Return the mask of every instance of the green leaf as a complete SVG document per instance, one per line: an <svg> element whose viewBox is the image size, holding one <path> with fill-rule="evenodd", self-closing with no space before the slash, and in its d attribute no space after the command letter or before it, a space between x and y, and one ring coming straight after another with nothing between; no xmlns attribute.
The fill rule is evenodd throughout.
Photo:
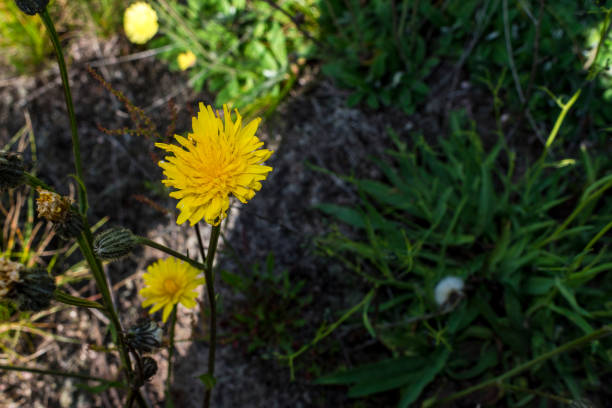
<svg viewBox="0 0 612 408"><path fill-rule="evenodd" d="M575 324L580 328L587 334L593 332L593 329L587 321L582 317L576 313L572 311L566 309L555 305L556 304L549 304L548 307L555 312L564 316L569 320Z"/></svg>
<svg viewBox="0 0 612 408"><path fill-rule="evenodd" d="M482 353L477 359L476 364L472 367L464 371L458 373L454 373L449 370L445 371L449 374L449 376L456 380L464 380L471 379L482 374L488 369L494 367L498 364L498 359L497 352L494 347L489 346L485 345Z"/></svg>
<svg viewBox="0 0 612 408"><path fill-rule="evenodd" d="M374 339L377 337L373 327L370 322L368 315L368 311L372 298L370 297L365 304L363 308L362 315L364 325L366 329L369 333Z"/></svg>
<svg viewBox="0 0 612 408"><path fill-rule="evenodd" d="M105 309L100 303L82 298L72 296L58 289L54 290L54 296L55 300L59 301L59 302L74 306L80 307L100 309Z"/></svg>
<svg viewBox="0 0 612 408"><path fill-rule="evenodd" d="M268 33L267 38L269 42L271 50L279 65L280 66L285 66L287 63L287 50L285 40L285 36L283 33L282 29L278 23L275 23Z"/></svg>
<svg viewBox="0 0 612 408"><path fill-rule="evenodd" d="M402 373L418 370L426 364L427 360L421 357L400 357L380 361L375 363L363 365L353 369L321 377L314 381L315 384L326 385L345 385L355 383L367 383L372 381L372 374L376 373L377 378L385 378L394 377Z"/></svg>
<svg viewBox="0 0 612 408"><path fill-rule="evenodd" d="M347 104L349 107L353 107L360 103L363 98L364 94L360 92L353 92L347 99Z"/></svg>
<svg viewBox="0 0 612 408"><path fill-rule="evenodd" d="M358 228L365 228L364 215L360 212L351 208L337 205L333 204L320 204L314 207L320 210L327 214L335 217L343 222Z"/></svg>
<svg viewBox="0 0 612 408"><path fill-rule="evenodd" d="M216 384L216 378L211 375L207 373L199 376L198 375L199 380L203 383L206 389L209 390L213 388Z"/></svg>
<svg viewBox="0 0 612 408"><path fill-rule="evenodd" d="M411 383L402 390L402 396L398 406L400 408L407 408L411 404L418 399L423 390L437 375L444 367L451 351L445 347L441 347L431 356L429 356L428 361L429 361L424 370L419 372L417 381Z"/></svg>

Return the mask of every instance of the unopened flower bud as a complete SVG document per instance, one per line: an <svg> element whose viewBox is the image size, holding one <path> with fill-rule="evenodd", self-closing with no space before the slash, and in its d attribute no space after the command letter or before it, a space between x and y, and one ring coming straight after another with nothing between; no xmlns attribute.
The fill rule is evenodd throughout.
<svg viewBox="0 0 612 408"><path fill-rule="evenodd" d="M22 271L26 268L23 264L16 262L11 261L3 257L0 257L0 298L5 297L12 289L15 284L19 282Z"/></svg>
<svg viewBox="0 0 612 408"><path fill-rule="evenodd" d="M50 277L45 269L41 268L30 268L24 270L21 274L19 282L15 283L6 297L15 302L20 311L39 311L48 308L53 297L54 291L56 287L54 279Z"/></svg>
<svg viewBox="0 0 612 408"><path fill-rule="evenodd" d="M37 210L38 216L46 219L52 222L55 232L62 238L66 240L73 238L79 235L83 229L83 225L81 217L77 210L72 204L72 200L67 197L63 197L56 193L40 188L38 190L39 196L36 201L37 203Z"/></svg>
<svg viewBox="0 0 612 408"><path fill-rule="evenodd" d="M147 318L139 319L136 324L129 329L126 336L128 345L139 351L147 353L152 351L162 345L162 338L163 330L157 323Z"/></svg>
<svg viewBox="0 0 612 408"><path fill-rule="evenodd" d="M119 259L126 256L133 251L137 244L135 237L130 230L119 227L108 229L96 235L94 239L93 246L94 252L99 259L111 261Z"/></svg>
<svg viewBox="0 0 612 408"><path fill-rule="evenodd" d="M29 15L33 15L43 12L50 0L15 0L17 5L21 11Z"/></svg>
<svg viewBox="0 0 612 408"><path fill-rule="evenodd" d="M25 173L23 160L20 154L5 152L0 152L0 191L1 191L17 187L24 183L26 178Z"/></svg>
<svg viewBox="0 0 612 408"><path fill-rule="evenodd" d="M444 306L453 305L457 300L463 296L464 283L462 279L454 276L449 276L442 279L436 286L434 291L434 295L436 303L440 306Z"/></svg>
<svg viewBox="0 0 612 408"><path fill-rule="evenodd" d="M153 358L149 357L143 357L142 359L143 373L142 372L143 381L146 381L153 377L156 373L158 369L157 363L156 362Z"/></svg>

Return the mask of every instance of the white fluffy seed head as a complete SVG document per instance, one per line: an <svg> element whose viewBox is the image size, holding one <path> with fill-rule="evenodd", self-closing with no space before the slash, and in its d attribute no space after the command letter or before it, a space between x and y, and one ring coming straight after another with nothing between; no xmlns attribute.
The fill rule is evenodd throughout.
<svg viewBox="0 0 612 408"><path fill-rule="evenodd" d="M435 300L438 305L441 306L445 305L451 298L452 295L455 294L459 296L463 295L464 283L462 279L458 277L452 276L448 276L439 281L435 288L434 293Z"/></svg>

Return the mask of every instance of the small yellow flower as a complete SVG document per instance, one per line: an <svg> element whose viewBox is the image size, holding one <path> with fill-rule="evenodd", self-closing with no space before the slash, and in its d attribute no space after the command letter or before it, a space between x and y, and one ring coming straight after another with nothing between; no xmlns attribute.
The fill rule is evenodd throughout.
<svg viewBox="0 0 612 408"><path fill-rule="evenodd" d="M174 258L166 258L168 259L158 261L147 268L147 272L143 276L146 287L139 291L141 296L145 299L142 304L144 308L153 305L149 312L151 315L163 307L163 313L162 318L165 323L175 304L180 303L189 309L195 306L197 294L194 289L205 282L205 278L196 278L200 273L200 271L187 263Z"/></svg>
<svg viewBox="0 0 612 408"><path fill-rule="evenodd" d="M142 2L136 2L131 5L125 10L124 17L124 28L126 35L131 42L137 44L144 44L152 38L158 32L158 18L156 12L148 3Z"/></svg>
<svg viewBox="0 0 612 408"><path fill-rule="evenodd" d="M190 51L183 52L178 55L177 60L178 65L180 69L180 70L184 71L191 67L195 65L196 60L196 56L193 52L189 50Z"/></svg>
<svg viewBox="0 0 612 408"><path fill-rule="evenodd" d="M241 115L236 111L237 120L233 122L227 106L223 106L225 123L214 113L212 107L200 103L198 116L192 118L193 132L186 138L175 134L175 138L181 146L156 142L156 146L174 154L159 163L167 179L162 181L165 185L173 187L179 190L170 193L171 197L180 199L176 206L180 212L176 223L181 224L188 220L192 226L203 219L211 225L218 225L225 217L230 203L229 199L230 193L243 203L253 198L256 192L261 189L261 181L265 180L272 167L261 165L274 152L266 149L260 149L264 144L254 135L261 120L257 118L243 127Z"/></svg>

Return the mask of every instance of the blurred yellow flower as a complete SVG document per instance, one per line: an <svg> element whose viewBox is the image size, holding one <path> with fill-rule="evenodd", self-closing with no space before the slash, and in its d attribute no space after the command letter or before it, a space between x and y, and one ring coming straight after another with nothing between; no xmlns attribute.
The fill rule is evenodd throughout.
<svg viewBox="0 0 612 408"><path fill-rule="evenodd" d="M127 37L132 43L143 44L150 40L158 32L158 18L156 12L148 3L142 2L136 2L131 5L125 10L124 17L124 29Z"/></svg>
<svg viewBox="0 0 612 408"><path fill-rule="evenodd" d="M189 50L190 51L183 52L179 54L177 58L177 62L179 67L182 71L186 70L191 67L195 65L196 60L196 56L193 52Z"/></svg>
<svg viewBox="0 0 612 408"><path fill-rule="evenodd" d="M241 115L236 111L236 122L232 121L230 112L226 105L223 106L225 125L214 112L211 106L206 107L200 102L198 116L192 119L193 133L189 133L187 138L175 134L175 138L181 146L156 142L156 146L174 154L159 163L167 179L162 181L165 185L173 187L179 190L170 193L171 197L179 199L177 206L180 212L176 223L181 224L188 220L192 226L204 218L207 223L217 226L225 217L230 203L229 199L230 193L243 203L251 199L261 187L261 181L265 180L272 167L261 165L273 152L266 149L260 149L264 144L254 135L261 120L257 118L243 127Z"/></svg>
<svg viewBox="0 0 612 408"><path fill-rule="evenodd" d="M144 308L153 305L149 312L151 315L163 307L162 319L165 323L175 304L180 303L186 307L191 308L195 306L197 294L194 289L205 282L205 278L197 278L201 271L187 263L174 258L166 258L168 259L158 261L149 266L146 273L143 276L146 286L139 293L145 299L142 304Z"/></svg>

